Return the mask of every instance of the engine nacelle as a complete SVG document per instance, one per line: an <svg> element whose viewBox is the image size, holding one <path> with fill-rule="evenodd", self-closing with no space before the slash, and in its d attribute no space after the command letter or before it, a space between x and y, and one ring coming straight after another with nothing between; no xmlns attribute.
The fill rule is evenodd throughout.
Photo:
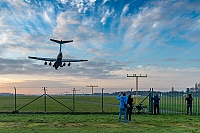
<svg viewBox="0 0 200 133"><path fill-rule="evenodd" d="M65 64L67 63L63 63L63 66L67 65Z"/></svg>
<svg viewBox="0 0 200 133"><path fill-rule="evenodd" d="M52 62L50 62L49 65L50 67L52 64Z"/></svg>
<svg viewBox="0 0 200 133"><path fill-rule="evenodd" d="M69 62L68 65L69 66L72 64Z"/></svg>
<svg viewBox="0 0 200 133"><path fill-rule="evenodd" d="M47 65L47 62L45 60L44 65Z"/></svg>

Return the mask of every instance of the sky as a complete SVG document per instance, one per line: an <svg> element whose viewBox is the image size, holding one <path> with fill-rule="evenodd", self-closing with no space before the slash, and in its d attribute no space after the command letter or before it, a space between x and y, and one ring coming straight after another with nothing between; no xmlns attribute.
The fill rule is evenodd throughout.
<svg viewBox="0 0 200 133"><path fill-rule="evenodd" d="M146 78L139 78L139 90L148 90L152 88L157 91L170 91L173 86L175 90L184 90L189 87L193 87L195 84L200 82L200 0L99 0L0 0L0 92L14 92L14 87L16 87L18 93L29 94L43 94L42 87L47 87L47 92L53 94L72 93L71 89L76 88L78 93L91 93L91 89L86 85L99 85L94 89L94 93L100 92L103 87L105 92L110 92L130 90L132 87L135 91L136 81L135 77L127 77L127 75L139 74L144 75L148 74ZM63 58L84 59L90 60L87 62L75 63L56 70L51 66L45 66L43 61L32 60L27 58L30 56L56 58L59 51L59 45L49 40L50 38L60 40L74 40L74 42L62 46Z"/></svg>

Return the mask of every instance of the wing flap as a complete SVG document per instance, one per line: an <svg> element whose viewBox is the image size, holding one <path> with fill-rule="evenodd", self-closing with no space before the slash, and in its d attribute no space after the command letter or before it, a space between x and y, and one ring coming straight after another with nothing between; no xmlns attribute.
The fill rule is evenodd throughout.
<svg viewBox="0 0 200 133"><path fill-rule="evenodd" d="M85 62L89 60L85 60L75 59L62 59L62 62Z"/></svg>

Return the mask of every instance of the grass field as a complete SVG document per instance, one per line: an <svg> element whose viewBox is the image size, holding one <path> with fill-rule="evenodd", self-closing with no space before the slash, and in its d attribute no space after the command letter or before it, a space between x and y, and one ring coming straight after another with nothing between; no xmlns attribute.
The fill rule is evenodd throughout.
<svg viewBox="0 0 200 133"><path fill-rule="evenodd" d="M4 113L0 114L0 132L3 133L24 133L37 133L49 133L72 132L76 133L79 132L84 133L97 132L102 133L130 132L134 132L161 133L159 132L166 133L172 132L175 133L181 133L188 132L200 133L200 121L199 123L200 116L191 115L177 114L169 115L171 114L151 115L146 114L140 115L133 115L133 121L126 124L122 122L117 122L119 116L115 114L96 114L94 112L98 112L98 113L102 111L102 101L101 96L94 96L92 101L92 96L76 96L75 101L75 112L93 112L93 114L84 115L66 114L33 114L35 112L44 112L44 97L40 98L29 105L21 109L20 112L32 112L32 114L17 114ZM119 102L116 98L116 96L104 96L104 112L118 112L119 108L118 106ZM12 112L14 109L14 97L10 96L0 97L0 112ZM47 97L46 108L48 112L72 112L49 97ZM37 98L39 96L17 96L17 109L22 107L31 101ZM68 107L73 108L73 100L72 96L52 96L57 100ZM171 102L166 102L160 105L165 109L169 109L166 107L171 107L170 103L173 103L173 100L168 100ZM148 107L148 97L143 104ZM143 97L139 97L139 102L145 98ZM178 102L175 104L182 104L182 102ZM163 97L162 101L166 100ZM185 106L180 105L180 108Z"/></svg>
<svg viewBox="0 0 200 133"><path fill-rule="evenodd" d="M101 112L102 110L102 106L101 97L99 96L94 96L92 101L90 96L76 96L75 101L75 111L78 112ZM49 97L47 95L46 100L46 111L49 112L71 112L71 111ZM27 106L21 109L20 112L44 112L44 96L43 96ZM12 112L14 109L14 97L10 96L3 96L5 97L0 97L0 112ZM116 97L104 97L104 108L107 112L114 111L118 111L118 99L117 101ZM17 102L16 106L17 110L25 105L38 97L39 96L18 96L17 98ZM54 98L63 104L71 109L73 109L73 100L72 96L53 96L53 98ZM106 105L110 103L114 104L112 105L114 106Z"/></svg>
<svg viewBox="0 0 200 133"><path fill-rule="evenodd" d="M57 101L54 100L50 97L46 96L46 109L45 107L44 96L41 97L27 106L21 109L20 108L37 98L39 97L37 96L17 96L16 107L17 110L20 109L19 112L45 112L45 108L47 113L48 112L72 112L71 110L75 109L75 112L102 112L102 97L100 96L94 96L93 98L90 96L77 96L76 95L75 100L73 105L73 97L68 95L68 96L64 95L62 96L51 96L56 99ZM185 98L179 96L173 97L166 95L165 95L161 97L160 104L160 112L168 114L175 113L179 114L180 113L185 114L186 112L186 105ZM106 112L118 112L119 108L118 109L119 102L116 97L117 96L104 96L103 99L103 111ZM0 98L0 112L11 112L15 110L14 103L14 96L3 96L1 97ZM194 99L193 110L193 114L200 111L200 103L199 99ZM147 98L142 104L148 108L149 108L149 98ZM144 96L140 97L139 98L139 103L146 97ZM62 105L56 101L61 102L63 105ZM62 106L64 105L68 107L67 109L66 107Z"/></svg>
<svg viewBox="0 0 200 133"><path fill-rule="evenodd" d="M95 132L104 133L128 132L145 133L185 133L196 133L200 132L200 121L199 123L200 116L190 116L178 114L174 115L133 115L133 121L126 124L122 122L117 122L118 115L111 114L107 114L77 115L72 115L50 114L52 115L46 114L0 114L0 132L3 133L41 133L39 132L46 133L56 133L54 132L60 133L64 132L75 133L79 132L84 133L97 133Z"/></svg>
<svg viewBox="0 0 200 133"><path fill-rule="evenodd" d="M78 112L102 112L102 97L100 96L94 96L92 101L92 97L90 96L76 96L75 99L75 111ZM118 108L119 102L116 97L117 96L104 96L103 103L103 110L106 112L118 112L119 109ZM14 96L2 96L4 97L0 97L0 112L11 112L15 110L14 103ZM20 112L44 112L44 96L43 96L27 106L21 109ZM70 110L66 108L49 97L47 95L46 104L46 111L49 112L70 112ZM17 110L25 105L38 97L39 96L19 96L17 97L16 106ZM63 104L72 109L73 109L73 97L71 96L51 96ZM145 105L148 105L148 101L144 101ZM140 100L141 102L144 97L140 97L139 101Z"/></svg>

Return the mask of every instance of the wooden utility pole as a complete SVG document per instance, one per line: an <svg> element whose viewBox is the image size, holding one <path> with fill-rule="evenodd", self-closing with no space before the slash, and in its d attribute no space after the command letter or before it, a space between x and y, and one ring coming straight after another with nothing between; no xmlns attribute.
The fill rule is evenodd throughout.
<svg viewBox="0 0 200 133"><path fill-rule="evenodd" d="M147 77L147 73L146 75L140 75L142 74L138 75L134 74L130 76L127 74L127 77L136 77L136 105L138 105L138 78L141 77Z"/></svg>
<svg viewBox="0 0 200 133"><path fill-rule="evenodd" d="M93 89L94 87L98 87L98 85L91 85L89 86L85 86L87 87L91 87L92 89L92 102L93 100Z"/></svg>

